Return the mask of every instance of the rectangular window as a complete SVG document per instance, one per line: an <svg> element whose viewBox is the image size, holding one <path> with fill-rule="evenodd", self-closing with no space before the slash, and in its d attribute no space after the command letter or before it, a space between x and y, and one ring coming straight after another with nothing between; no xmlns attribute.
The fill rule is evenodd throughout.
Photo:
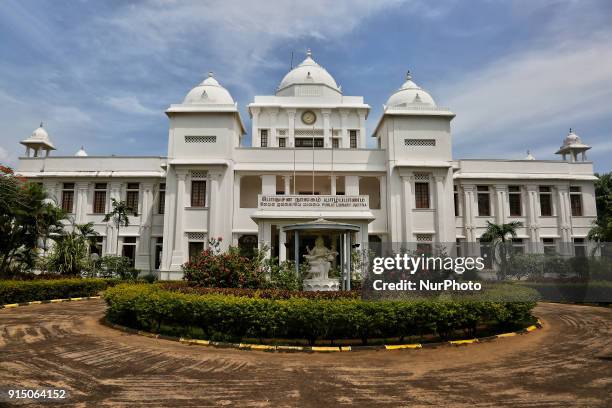
<svg viewBox="0 0 612 408"><path fill-rule="evenodd" d="M336 149L339 148L340 142L339 138L332 138L332 148Z"/></svg>
<svg viewBox="0 0 612 408"><path fill-rule="evenodd" d="M189 259L190 261L194 259L200 255L203 252L204 248L204 242L195 242L191 241L193 242L189 242L189 249L188 247L189 255Z"/></svg>
<svg viewBox="0 0 612 408"><path fill-rule="evenodd" d="M127 183L126 206L130 209L136 216L138 212L139 192L139 187L140 187L139 183Z"/></svg>
<svg viewBox="0 0 612 408"><path fill-rule="evenodd" d="M429 195L429 183L423 182L415 182L415 208L420 209L426 209L430 208Z"/></svg>
<svg viewBox="0 0 612 408"><path fill-rule="evenodd" d="M541 216L553 216L552 201L552 192L550 186L539 186L539 192Z"/></svg>
<svg viewBox="0 0 612 408"><path fill-rule="evenodd" d="M357 147L357 130L349 130L350 146L351 149L356 149Z"/></svg>
<svg viewBox="0 0 612 408"><path fill-rule="evenodd" d="M556 250L556 247L554 238L542 238L542 239L544 254L548 254L550 255L555 254Z"/></svg>
<svg viewBox="0 0 612 408"><path fill-rule="evenodd" d="M104 214L106 209L106 195L107 183L95 183L94 193L93 214Z"/></svg>
<svg viewBox="0 0 612 408"><path fill-rule="evenodd" d="M95 254L99 257L101 257L103 252L103 243L104 237L100 236L94 236L96 237L91 237L90 242L90 254Z"/></svg>
<svg viewBox="0 0 612 408"><path fill-rule="evenodd" d="M192 180L191 185L191 207L205 207L206 199L206 180Z"/></svg>
<svg viewBox="0 0 612 408"><path fill-rule="evenodd" d="M161 183L159 188L158 207L158 214L164 214L165 210L165 191L166 185L165 183Z"/></svg>
<svg viewBox="0 0 612 408"><path fill-rule="evenodd" d="M480 185L482 186L477 186L477 191L478 213L479 216L491 216L491 210L489 188L488 186L484 186Z"/></svg>
<svg viewBox="0 0 612 408"><path fill-rule="evenodd" d="M261 147L267 147L268 145L268 130L266 129L261 129L260 132L261 143Z"/></svg>
<svg viewBox="0 0 612 408"><path fill-rule="evenodd" d="M314 147L317 148L323 148L324 146L324 142L322 138L296 138L295 143L295 147L305 147L312 148L313 146L313 141L314 143Z"/></svg>
<svg viewBox="0 0 612 408"><path fill-rule="evenodd" d="M517 217L522 215L521 196L520 186L509 186L509 198L510 216Z"/></svg>
<svg viewBox="0 0 612 408"><path fill-rule="evenodd" d="M454 185L454 212L455 216L459 216L460 215L459 210L459 200L458 189L457 185Z"/></svg>
<svg viewBox="0 0 612 408"><path fill-rule="evenodd" d="M155 269L159 269L161 264L163 245L163 239L162 237L158 237L157 239L156 237L155 250Z"/></svg>
<svg viewBox="0 0 612 408"><path fill-rule="evenodd" d="M122 247L122 256L129 258L130 262L130 266L134 267L135 263L136 243L136 237L124 237Z"/></svg>
<svg viewBox="0 0 612 408"><path fill-rule="evenodd" d="M278 142L280 148L285 148L286 146L286 138L280 138L279 137Z"/></svg>
<svg viewBox="0 0 612 408"><path fill-rule="evenodd" d="M513 253L518 254L524 254L525 252L525 244L522 238L515 238L513 239L512 240L512 245Z"/></svg>
<svg viewBox="0 0 612 408"><path fill-rule="evenodd" d="M577 257L585 257L586 255L586 250L585 239L583 238L575 238L573 239L574 245L574 249L576 258Z"/></svg>
<svg viewBox="0 0 612 408"><path fill-rule="evenodd" d="M62 210L67 213L73 213L74 199L74 183L64 183L62 193Z"/></svg>
<svg viewBox="0 0 612 408"><path fill-rule="evenodd" d="M570 198L571 210L572 216L583 216L582 202L582 198L581 189L579 186L570 186Z"/></svg>

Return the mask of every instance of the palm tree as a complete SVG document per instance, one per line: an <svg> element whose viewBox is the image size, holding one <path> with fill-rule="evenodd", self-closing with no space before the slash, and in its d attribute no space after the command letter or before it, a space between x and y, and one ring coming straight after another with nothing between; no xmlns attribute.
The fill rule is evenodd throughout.
<svg viewBox="0 0 612 408"><path fill-rule="evenodd" d="M493 256L499 252L500 268L499 278L502 280L506 277L506 273L508 260L507 253L507 245L511 240L517 236L517 229L523 226L522 222L516 221L504 224L495 224L487 221L487 228L480 238L481 242L490 242L491 244Z"/></svg>
<svg viewBox="0 0 612 408"><path fill-rule="evenodd" d="M103 220L105 222L112 220L114 224L117 229L117 234L116 253L118 256L119 236L120 227L127 227L129 224L129 219L128 214L133 211L126 203L125 201L118 201L113 198L111 199L112 205L112 210L106 214Z"/></svg>

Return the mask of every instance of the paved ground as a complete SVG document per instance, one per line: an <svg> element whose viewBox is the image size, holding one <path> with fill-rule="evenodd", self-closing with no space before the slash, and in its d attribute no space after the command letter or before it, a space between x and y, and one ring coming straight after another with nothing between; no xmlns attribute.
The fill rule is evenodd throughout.
<svg viewBox="0 0 612 408"><path fill-rule="evenodd" d="M103 301L92 300L80 302L38 305L0 310L0 387L63 387L71 393L68 406L159 406L321 407L345 405L403 407L481 406L544 407L609 407L612 388L612 309L565 305L542 304L537 307L536 313L544 322L544 328L530 334L475 345L434 349L323 354L287 354L206 348L124 334L99 324L104 310ZM43 406L58 406L51 402Z"/></svg>

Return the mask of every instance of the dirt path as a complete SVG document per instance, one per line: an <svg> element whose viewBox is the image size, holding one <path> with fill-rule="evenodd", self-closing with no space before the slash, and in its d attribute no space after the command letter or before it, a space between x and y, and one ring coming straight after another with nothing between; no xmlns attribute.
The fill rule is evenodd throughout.
<svg viewBox="0 0 612 408"><path fill-rule="evenodd" d="M207 348L125 334L103 326L99 322L105 307L101 300L39 305L0 310L0 387L60 387L69 390L68 406L162 406L319 407L348 405L363 406L413 407L477 406L482 407L510 406L515 407L609 407L612 390L612 309L568 305L542 304L535 311L544 323L544 328L530 334L475 345L434 349L323 354L286 354ZM43 406L59 406L55 402Z"/></svg>

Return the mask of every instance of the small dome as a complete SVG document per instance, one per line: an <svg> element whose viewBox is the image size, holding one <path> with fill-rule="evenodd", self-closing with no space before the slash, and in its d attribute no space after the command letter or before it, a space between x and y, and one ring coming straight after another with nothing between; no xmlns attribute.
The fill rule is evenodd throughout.
<svg viewBox="0 0 612 408"><path fill-rule="evenodd" d="M87 157L88 155L86 151L84 149L82 145L81 147L75 154L76 157Z"/></svg>
<svg viewBox="0 0 612 408"><path fill-rule="evenodd" d="M436 105L434 100L429 93L421 88L416 83L412 82L412 74L408 71L406 76L406 80L402 86L394 93L390 96L386 104L389 107L396 107L417 106L422 105L435 107Z"/></svg>
<svg viewBox="0 0 612 408"><path fill-rule="evenodd" d="M186 96L182 104L220 104L225 105L230 104L234 105L234 101L228 90L221 86L213 76L213 72L209 72L208 77L202 82L191 90Z"/></svg>
<svg viewBox="0 0 612 408"><path fill-rule="evenodd" d="M564 146L568 146L576 144L582 144L581 138L570 128L568 135L565 137L564 142Z"/></svg>
<svg viewBox="0 0 612 408"><path fill-rule="evenodd" d="M285 75L278 87L279 91L285 88L298 84L315 84L327 86L340 93L341 91L334 78L321 66L313 60L311 50L309 49L305 60Z"/></svg>
<svg viewBox="0 0 612 408"><path fill-rule="evenodd" d="M33 141L49 141L49 136L45 129L43 127L43 123L41 122L40 126L36 129L33 132L30 138L29 139Z"/></svg>

